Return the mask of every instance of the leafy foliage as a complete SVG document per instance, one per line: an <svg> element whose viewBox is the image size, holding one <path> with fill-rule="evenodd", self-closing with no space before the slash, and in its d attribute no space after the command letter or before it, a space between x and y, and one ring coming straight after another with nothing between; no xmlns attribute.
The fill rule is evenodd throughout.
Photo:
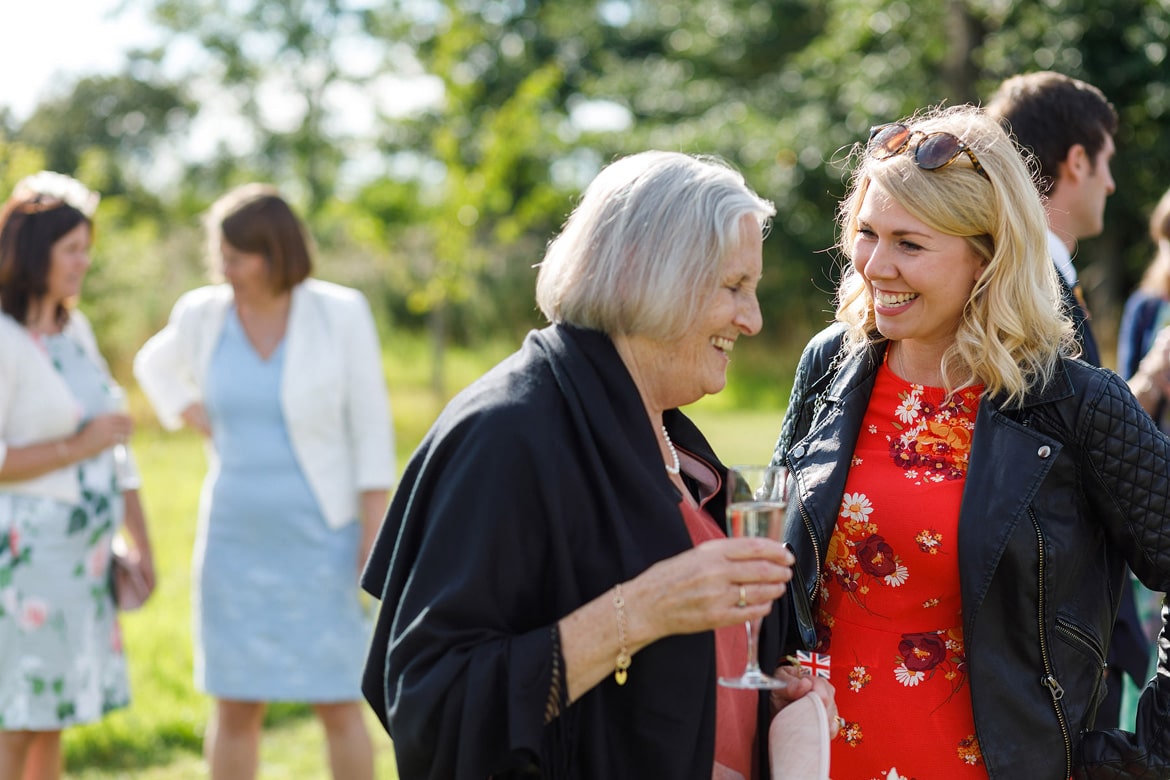
<svg viewBox="0 0 1170 780"><path fill-rule="evenodd" d="M1114 173L1120 189L1109 203L1105 236L1083 243L1078 259L1105 342L1121 301L1146 263L1145 215L1170 181L1170 92L1163 77L1170 29L1165 0L1047 0L1043 3L967 0L912 4L902 0L392 0L141 0L171 38L160 50L133 52L121 77L84 79L44 103L22 127L0 116L10 129L0 179L28 165L31 153L121 199L102 209L102 246L134 257L128 268L96 267L92 284L114 298L128 293L130 276L154 283L164 304L148 304L141 320L153 321L198 274L196 215L225 188L251 178L275 181L304 209L319 243L322 274L361 285L398 327L429 327L437 350L452 339L469 343L541 324L532 302L534 267L582 187L607 160L648 147L716 154L734 163L779 212L765 247L767 272L761 291L767 338L799 342L828 318L839 260L831 250L849 153L870 125L942 103L980 102L1006 75L1051 68L1097 83L1122 115ZM178 140L202 140L218 138L199 158L184 157ZM195 51L183 77L175 79L171 51ZM155 180L160 148L173 159L164 185ZM175 259L182 273L147 266ZM115 329L117 303L102 324Z"/></svg>

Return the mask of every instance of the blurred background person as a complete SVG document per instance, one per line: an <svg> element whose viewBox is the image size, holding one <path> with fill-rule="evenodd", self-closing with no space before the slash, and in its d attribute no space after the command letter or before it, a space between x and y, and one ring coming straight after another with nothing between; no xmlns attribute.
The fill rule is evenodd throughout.
<svg viewBox="0 0 1170 780"><path fill-rule="evenodd" d="M1090 321L1090 314L1074 262L1078 241L1102 234L1106 202L1116 189L1111 169L1118 123L1118 113L1100 89L1084 81L1048 70L1014 76L1003 81L987 104L987 111L999 120L1038 168L1038 189L1043 198L1048 226L1048 251L1057 268L1063 304L1072 319L1081 359L1093 365L1102 366L1100 351ZM1144 685L1151 645L1142 633L1132 585L1124 588L1111 643L1107 651L1108 683L1105 699L1098 708L1097 727L1120 727L1124 674L1128 674L1137 687Z"/></svg>
<svg viewBox="0 0 1170 780"><path fill-rule="evenodd" d="M1156 206L1149 219L1149 234L1154 246L1154 256L1147 268L1138 287L1127 300L1119 328L1118 357L1119 373L1128 379L1132 390L1163 432L1170 433L1170 352L1170 297L1170 190L1166 190ZM1165 594L1142 589L1136 592L1137 614L1144 632L1151 645L1150 665L1157 663L1157 648L1154 643L1160 624L1160 611ZM1146 679L1154 672L1147 668Z"/></svg>
<svg viewBox="0 0 1170 780"><path fill-rule="evenodd" d="M1093 365L1101 366L1100 351L1089 322L1089 313L1073 258L1079 240L1100 235L1103 229L1106 200L1115 190L1110 164L1115 152L1114 136L1119 123L1115 109L1099 89L1083 81L1049 70L1014 76L1003 81L987 103L986 110L1001 121L1005 129L1039 167L1038 188L1044 199L1048 230L1049 253L1058 270L1063 301L1073 320L1077 341L1082 351L1081 358Z"/></svg>
<svg viewBox="0 0 1170 780"><path fill-rule="evenodd" d="M537 302L552 325L529 334L522 347L450 401L412 458L386 518L362 583L382 604L366 672L364 692L392 736L401 778L422 778L750 778L767 769L768 696L716 685L717 676L739 676L747 655L744 620L765 618L760 659L777 659L774 602L784 591L793 559L779 542L760 538L726 538L724 468L703 436L678 408L723 389L736 340L759 333L762 321L755 291L762 274L762 238L773 207L750 190L739 174L712 160L654 150L620 159L598 173L542 260L537 281ZM786 695L796 697L813 689L812 680L794 680ZM817 692L831 706L831 688L818 679Z"/></svg>
<svg viewBox="0 0 1170 780"><path fill-rule="evenodd" d="M1117 353L1119 374L1130 379L1131 387L1163 431L1170 431L1170 416L1166 401L1170 394L1170 331L1166 330L1170 322L1170 190L1166 190L1150 217L1149 234L1154 246L1154 256L1145 271L1138 287L1127 300L1120 323Z"/></svg>
<svg viewBox="0 0 1170 780"><path fill-rule="evenodd" d="M851 186L839 212L839 250L850 262L838 286L836 323L811 340L801 359L775 458L788 466L792 485L786 536L797 559L792 641L828 655L843 724L831 758L834 777L883 777L893 765L904 777L1030 777L1034 780L1157 775L1170 765L1170 672L1164 652L1158 677L1144 689L1133 732L1094 725L1105 686L1104 661L1128 563L1144 583L1161 590L1170 582L1169 522L1163 510L1170 500L1170 439L1157 430L1119 376L1076 359L1072 323L1059 304L1059 285L1045 244L1045 214L1028 168L996 119L966 105L875 127L859 152Z"/></svg>
<svg viewBox="0 0 1170 780"><path fill-rule="evenodd" d="M227 281L183 294L174 307L167 326L144 345L135 359L134 373L167 429L188 425L207 438L210 463L202 494L194 562L195 677L198 688L216 698L203 749L214 780L255 777L266 701L310 702L324 727L331 770L337 780L365 780L373 775L372 745L362 717L360 679L369 636L359 598L358 577L386 506L395 471L392 428L378 337L368 303L358 291L313 279L309 238L298 218L273 187L251 183L227 193L209 210L208 231L213 268Z"/></svg>
<svg viewBox="0 0 1170 780"><path fill-rule="evenodd" d="M126 663L110 585L111 543L124 526L133 543L131 555L149 591L154 585L153 557L138 489L138 475L126 446L133 424L85 317L74 306L91 263L92 219L99 197L74 179L50 171L22 180L0 214L0 610L0 778L19 780L59 778L62 770L61 729L92 722L130 702Z"/></svg>

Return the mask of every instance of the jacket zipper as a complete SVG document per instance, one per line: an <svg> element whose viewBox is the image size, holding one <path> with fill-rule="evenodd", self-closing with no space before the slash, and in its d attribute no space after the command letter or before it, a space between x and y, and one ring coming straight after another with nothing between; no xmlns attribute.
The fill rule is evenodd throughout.
<svg viewBox="0 0 1170 780"><path fill-rule="evenodd" d="M1057 632L1064 634L1077 644L1083 646L1092 656L1101 668L1105 667L1105 656L1089 633L1068 622L1058 618L1055 625Z"/></svg>
<svg viewBox="0 0 1170 780"><path fill-rule="evenodd" d="M1103 693L1101 689L1103 679L1107 668L1105 655L1091 634L1070 622L1058 617L1055 624L1056 631L1068 639L1074 645L1085 649L1096 662L1101 673L1091 701L1093 712L1099 707Z"/></svg>
<svg viewBox="0 0 1170 780"><path fill-rule="evenodd" d="M1040 526L1033 510L1029 508L1028 513L1034 527L1038 542L1039 561L1038 568L1038 623L1040 648L1044 673L1040 681L1049 691L1064 741L1066 764L1065 776L1071 776L1071 739L1067 722L1060 703L1065 691L1054 675L1050 658L1044 619L1045 611L1045 577L1046 553L1044 540Z"/></svg>
<svg viewBox="0 0 1170 780"><path fill-rule="evenodd" d="M813 587L809 595L809 602L810 614L815 615L815 609L816 597L820 584L822 559L820 554L818 541L811 522L806 512L803 502L798 499L798 507L802 520L810 538L814 553L815 574L813 580Z"/></svg>

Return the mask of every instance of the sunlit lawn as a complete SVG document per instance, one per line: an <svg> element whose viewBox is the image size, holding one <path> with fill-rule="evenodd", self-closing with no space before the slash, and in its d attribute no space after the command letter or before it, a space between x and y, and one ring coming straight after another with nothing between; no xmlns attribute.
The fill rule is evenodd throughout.
<svg viewBox="0 0 1170 780"><path fill-rule="evenodd" d="M165 434L148 425L135 435L134 450L144 477L143 497L146 504L159 574L159 587L146 607L121 619L131 666L133 701L131 708L113 714L99 724L67 731L65 744L67 771L70 778L154 778L174 780L207 776L200 757L202 735L211 701L193 690L189 561L194 538L196 505L205 463L201 442L189 433ZM262 747L262 778L319 778L328 776L323 740L317 722L305 706L281 705L271 708ZM390 740L370 715L370 725L376 741L380 778L395 778Z"/></svg>
<svg viewBox="0 0 1170 780"><path fill-rule="evenodd" d="M131 665L133 704L129 709L115 713L98 724L66 731L65 743L67 776L84 780L183 780L207 777L200 753L211 701L193 688L190 613L190 558L194 539L198 496L206 465L201 441L187 431L167 435L158 428L132 382L122 379L131 389L131 405L140 424L132 445L145 481L142 493L152 534L160 586L143 610L123 616L122 624ZM732 393L707 399L687 409L727 463L768 460L779 428L781 410L775 399L786 396L787 388L772 387L772 380L757 377L738 381L762 385L747 394L755 400L765 399L757 411L736 410ZM400 468L443 404L429 392L430 369L422 339L388 339L386 363L394 411ZM305 706L281 705L270 709L262 744L261 780L328 778L323 736L313 714ZM462 387L510 350L510 345L498 345L474 352L456 351L450 355L448 383L452 390ZM379 779L396 779L391 742L368 712L376 749ZM747 351L741 356L745 363L751 360Z"/></svg>

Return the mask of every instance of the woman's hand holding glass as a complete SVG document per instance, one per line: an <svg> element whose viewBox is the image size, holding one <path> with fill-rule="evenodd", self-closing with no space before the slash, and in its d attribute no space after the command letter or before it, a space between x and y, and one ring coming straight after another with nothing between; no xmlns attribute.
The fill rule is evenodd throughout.
<svg viewBox="0 0 1170 780"><path fill-rule="evenodd" d="M642 640L636 644L641 647L665 636L694 633L742 623L745 619L760 620L771 611L773 601L783 595L792 575L793 556L780 542L764 538L715 539L657 563L624 585L631 634ZM739 605L741 595L745 596L743 606Z"/></svg>
<svg viewBox="0 0 1170 780"><path fill-rule="evenodd" d="M133 421L130 415L124 412L110 412L93 416L69 442L70 450L79 460L91 457L104 450L125 444L133 431Z"/></svg>
<svg viewBox="0 0 1170 780"><path fill-rule="evenodd" d="M738 466L729 468L726 481L727 499L727 519L729 534L734 538L751 538L772 540L779 544L784 528L786 469L776 466ZM748 657L744 672L737 678L720 677L719 683L725 687L755 689L778 689L786 686L783 680L763 674L758 664L758 646L760 622L763 618L746 613L748 589L746 582L740 584L738 607L745 610L744 620L748 639Z"/></svg>

